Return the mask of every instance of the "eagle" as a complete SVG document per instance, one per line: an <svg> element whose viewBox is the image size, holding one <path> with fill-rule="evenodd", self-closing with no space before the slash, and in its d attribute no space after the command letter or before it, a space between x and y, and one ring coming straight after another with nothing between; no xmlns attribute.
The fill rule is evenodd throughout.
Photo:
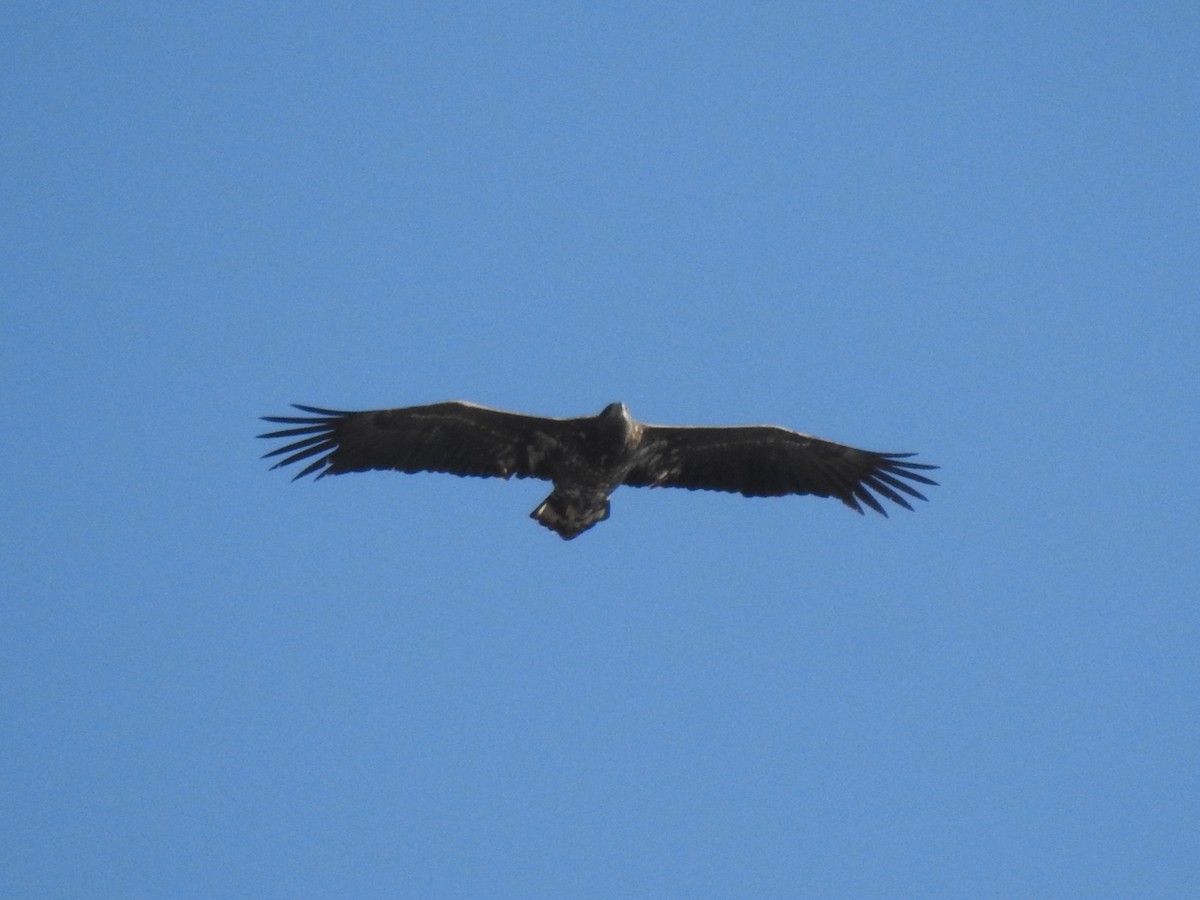
<svg viewBox="0 0 1200 900"><path fill-rule="evenodd" d="M776 426L662 426L633 420L625 403L611 403L595 416L553 418L530 416L460 401L453 401L392 409L352 412L292 404L306 416L263 416L264 421L291 426L257 436L289 442L266 453L263 458L283 457L271 469L309 461L293 479L375 470L448 473L460 476L536 478L553 483L553 490L530 514L537 522L569 541L610 516L610 497L618 486L666 487L733 492L750 498L803 494L835 498L862 515L864 505L883 515L888 515L875 493L906 509L913 509L906 498L926 499L911 483L937 485L921 472L938 467L909 460L913 453L884 453L859 449Z"/></svg>

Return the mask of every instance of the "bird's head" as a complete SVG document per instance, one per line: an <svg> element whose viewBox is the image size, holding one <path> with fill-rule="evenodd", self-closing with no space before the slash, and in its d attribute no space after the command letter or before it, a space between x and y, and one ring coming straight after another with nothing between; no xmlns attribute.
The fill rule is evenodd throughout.
<svg viewBox="0 0 1200 900"><path fill-rule="evenodd" d="M631 417L628 407L624 403L616 402L608 405L603 409L597 418L602 433L610 435L612 440L622 446L635 445L639 442L642 432L642 426Z"/></svg>
<svg viewBox="0 0 1200 900"><path fill-rule="evenodd" d="M628 407L623 403L615 402L607 405L600 413L600 418L611 420L622 420L627 421L631 419Z"/></svg>

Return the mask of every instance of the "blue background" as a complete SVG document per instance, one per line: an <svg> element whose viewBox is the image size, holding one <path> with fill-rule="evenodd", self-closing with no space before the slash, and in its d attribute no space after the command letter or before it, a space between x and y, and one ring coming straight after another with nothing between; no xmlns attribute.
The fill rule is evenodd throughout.
<svg viewBox="0 0 1200 900"><path fill-rule="evenodd" d="M1200 8L1194 3L995 4L617 3L262 4L8 4L0 15L3 135L0 361L4 409L0 633L0 895L33 897L396 896L440 897L1179 896L1200 894L1200 529L1196 472L1200 256ZM298 402L361 410L455 398L543 415L584 415L620 399L642 420L670 424L776 423L876 450L915 450L942 467L928 505L864 519L825 499L758 500L678 491L618 490L611 520L567 544L527 519L545 484L375 473L294 485L259 460L258 417Z"/></svg>

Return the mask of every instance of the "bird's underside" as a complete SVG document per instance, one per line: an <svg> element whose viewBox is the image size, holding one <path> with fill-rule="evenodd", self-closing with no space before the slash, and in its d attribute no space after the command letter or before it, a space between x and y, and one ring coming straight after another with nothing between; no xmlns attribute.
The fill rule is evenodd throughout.
<svg viewBox="0 0 1200 900"><path fill-rule="evenodd" d="M806 494L835 498L862 514L864 505L887 516L878 496L911 510L907 498L926 499L911 483L937 484L921 472L937 466L909 461L912 454L882 453L858 449L775 426L689 427L649 425L632 420L624 404L612 403L596 416L546 419L455 401L420 406L353 413L296 405L306 416L267 416L264 420L292 427L261 434L261 438L289 440L264 457L283 457L273 468L306 462L295 478L389 469L404 472L443 472L461 476L536 478L552 482L555 488L530 516L568 540L609 517L609 495L621 485L735 492L749 497Z"/></svg>

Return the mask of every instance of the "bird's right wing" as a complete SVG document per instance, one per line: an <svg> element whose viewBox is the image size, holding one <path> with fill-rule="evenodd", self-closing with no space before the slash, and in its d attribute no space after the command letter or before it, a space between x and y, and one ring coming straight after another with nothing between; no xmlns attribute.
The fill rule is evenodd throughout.
<svg viewBox="0 0 1200 900"><path fill-rule="evenodd" d="M339 411L293 404L308 416L265 416L264 421L296 426L259 435L269 439L300 438L268 452L265 457L285 456L273 469L317 457L298 473L295 478L315 473L317 478L348 472L391 469L403 472L444 472L462 476L554 478L556 448L573 427L573 420L527 416L459 401L451 401L421 406L360 412Z"/></svg>

